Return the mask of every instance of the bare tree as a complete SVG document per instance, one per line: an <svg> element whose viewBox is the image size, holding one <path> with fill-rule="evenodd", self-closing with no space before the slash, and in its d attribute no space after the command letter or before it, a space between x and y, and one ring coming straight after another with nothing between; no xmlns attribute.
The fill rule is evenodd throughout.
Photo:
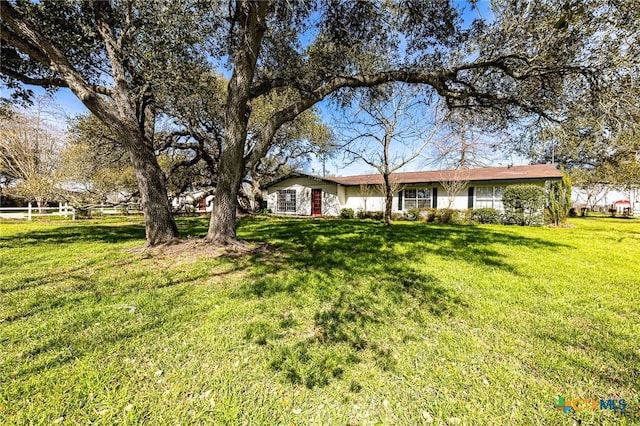
<svg viewBox="0 0 640 426"><path fill-rule="evenodd" d="M443 179L439 182L445 191L447 196L447 201L448 203L446 208L451 209L454 202L456 195L465 189L469 185L469 181L464 179L464 170L458 169L446 171L448 173L442 175Z"/></svg>
<svg viewBox="0 0 640 426"><path fill-rule="evenodd" d="M367 213L367 204L370 197L374 194L375 190L375 186L367 183L365 184L361 184L359 188L360 197L362 198L363 202L363 209L364 213Z"/></svg>
<svg viewBox="0 0 640 426"><path fill-rule="evenodd" d="M67 146L61 159L64 170L64 178L68 185L74 188L74 193L66 195L76 204L93 203L121 202L128 198L138 198L136 177L126 151L118 139L118 135L93 115L79 115L68 121L67 130Z"/></svg>
<svg viewBox="0 0 640 426"><path fill-rule="evenodd" d="M495 154L501 145L501 134L487 134L481 128L483 124L475 121L474 117L466 115L462 111L456 110L448 113L443 121L441 133L434 139L430 153L430 159L442 169L461 169L477 167L485 167L494 161Z"/></svg>
<svg viewBox="0 0 640 426"><path fill-rule="evenodd" d="M593 170L583 169L576 169L571 172L571 177L577 188L578 188L576 200L577 203L583 201L586 209L593 211L598 203L602 201L606 196L612 185L604 180L605 177Z"/></svg>
<svg viewBox="0 0 640 426"><path fill-rule="evenodd" d="M385 206L384 217L385 225L391 225L391 215L393 198L393 194L400 192L404 189L404 185L400 183L395 175L390 174L388 180L386 180L381 184L376 185L376 189L384 195L385 201Z"/></svg>
<svg viewBox="0 0 640 426"><path fill-rule="evenodd" d="M7 184L7 191L30 202L35 201L40 209L44 206L59 194L61 177L60 157L63 150L63 138L61 131L48 124L45 119L46 112L44 108L46 100L40 99L35 110L31 113L22 113L16 112L9 118L1 118L0 123L0 168L3 174L10 183Z"/></svg>
<svg viewBox="0 0 640 426"><path fill-rule="evenodd" d="M385 199L384 220L386 225L391 224L391 216L393 195L399 187L391 175L418 157L426 148L438 130L437 118L434 122L429 122L427 118L438 117L437 107L419 96L415 88L394 84L380 87L375 91L366 91L359 96L357 108L352 116L345 118L346 123L340 123L342 136L345 140L344 147L346 154L352 161L360 160L372 167L382 176L383 182L379 187Z"/></svg>

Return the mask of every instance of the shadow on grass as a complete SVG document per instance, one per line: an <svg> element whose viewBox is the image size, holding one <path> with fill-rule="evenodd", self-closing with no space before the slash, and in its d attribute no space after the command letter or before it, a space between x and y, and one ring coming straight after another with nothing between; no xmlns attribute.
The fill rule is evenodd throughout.
<svg viewBox="0 0 640 426"><path fill-rule="evenodd" d="M581 328L576 327L558 328L547 328L535 331L535 335L540 341L545 342L545 347L556 344L558 353L564 353L562 363L569 366L584 377L598 377L605 383L613 383L617 388L637 386L640 381L640 354L628 335L613 328L606 329L607 325L602 323L597 325L586 325ZM606 332L607 338L603 338L602 331ZM550 374L556 374L552 370Z"/></svg>
<svg viewBox="0 0 640 426"><path fill-rule="evenodd" d="M143 222L134 223L132 219L124 218L122 222L77 221L72 225L64 225L44 230L26 232L9 236L0 236L0 246L19 247L30 246L36 244L59 244L83 242L104 243L123 243L139 239L142 245L145 241L145 230ZM180 234L185 237L197 235L204 235L207 231L208 219L198 218L178 218L178 223Z"/></svg>
<svg viewBox="0 0 640 426"><path fill-rule="evenodd" d="M271 368L284 374L288 381L309 387L322 386L340 377L349 365L368 358L383 370L392 370L396 364L389 337L377 335L382 326L409 321L418 326L436 318L453 316L468 305L452 286L415 265L433 255L483 268L494 268L514 274L519 273L491 245L554 247L560 246L543 240L523 237L479 227L400 224L390 227L368 221L248 219L240 222L240 237L250 241L267 242L279 248L277 252L252 254L226 260L237 264L235 270L248 274L244 284L232 293L233 297L265 299L285 295L295 304L312 307L312 334L284 341L287 330L295 326L295 321L285 318L274 324L258 322L247 325L244 336L245 340L270 347L273 354ZM146 288L166 299L166 310L135 321L106 333L82 333L83 327L94 319L86 318L65 326L65 337L53 336L32 347L30 357L37 359L24 369L17 368L20 375L34 374L45 369L63 365L96 348L157 332L166 333L193 318L186 295L184 304L175 285L205 280L211 276L211 268L191 275L162 277L155 284L119 283L112 288L105 282L96 284L77 267L66 271L67 277L77 283L69 294L51 298L45 292L32 304L4 319L11 322L45 311L63 312L75 306L92 306L91 301L128 296ZM144 226L128 224L99 225L92 224L66 226L0 239L0 244L18 247L36 244L62 244L80 242L121 243L136 240L144 241ZM207 220L190 219L181 224L183 234L204 234ZM93 270L113 267L113 261L106 261ZM161 277L162 270L150 272Z"/></svg>
<svg viewBox="0 0 640 426"><path fill-rule="evenodd" d="M387 228L380 223L365 221L325 220L293 220L267 221L259 219L244 220L241 230L241 237L250 241L268 241L276 245L287 255L286 264L309 272L319 271L330 274L357 273L387 273L389 267L406 261L415 262L433 255L449 260L461 261L472 266L494 268L518 275L517 269L506 261L500 252L491 246L539 248L560 248L569 246L545 240L517 235L474 226L457 226L411 223L401 223ZM276 269L284 264L276 264Z"/></svg>
<svg viewBox="0 0 640 426"><path fill-rule="evenodd" d="M276 352L270 367L281 373L289 382L311 387L327 385L332 379L340 379L347 366L367 358L383 370L392 370L396 364L390 337L375 336L379 329L388 329L397 323L411 321L414 329L438 318L453 316L468 306L463 297L448 283L427 272L434 256L448 260L459 261L477 268L494 269L517 275L519 271L498 251L501 246L524 246L531 248L567 247L556 243L475 226L455 226L413 223L399 223L391 227L370 221L283 219L267 220L257 218L244 220L240 229L241 238L251 241L268 241L280 248L280 256L258 257L251 260L254 267L250 279L234 296L241 298L252 297L266 299L284 294L296 300L314 300L319 307L313 317L313 336L303 336L292 342L280 339L286 334L260 324L260 344L272 344ZM253 330L249 329L247 335L255 342Z"/></svg>
<svg viewBox="0 0 640 426"><path fill-rule="evenodd" d="M113 347L120 348L127 345L136 345L130 341L156 340L162 336L170 335L192 324L192 319L208 311L207 303L194 304L192 295L186 287L176 285L204 279L204 275L196 275L187 280L175 279L147 289L144 294L139 287L133 285L117 289L117 293L111 292L107 283L93 283L85 277L75 277L79 282L73 289L57 297L38 297L20 313L0 320L3 326L39 314L48 313L51 317L34 320L47 327L47 332L37 337L25 338L19 358L7 361L3 367L5 379L23 378L39 374L47 370L62 367L90 354ZM0 336L0 345L10 344L12 339L6 334ZM103 300L100 304L94 303Z"/></svg>
<svg viewBox="0 0 640 426"><path fill-rule="evenodd" d="M8 323L58 308L90 302L98 302L104 299L134 295L141 291L156 291L181 284L196 283L210 278L215 275L222 276L227 275L229 271L214 273L207 269L200 270L197 274L189 271L170 271L164 268L160 268L156 265L147 269L139 267L140 258L129 257L115 260L106 258L83 265L52 272L43 271L24 277L24 282L20 281L12 285L5 285L0 288L0 295L16 292L29 292L28 297L30 302L4 316L0 315L0 323ZM129 269L127 282L110 282L106 279L114 269ZM65 285L65 290L53 295L46 291L40 291L39 287L45 287L59 284ZM86 276L86 267L92 268L92 276Z"/></svg>
<svg viewBox="0 0 640 426"><path fill-rule="evenodd" d="M141 240L142 244L145 239L145 230L143 225L137 225L129 224L97 225L92 223L82 225L64 226L38 231L31 231L20 234L7 237L0 237L0 246L18 247L30 246L38 244L59 244L85 242L102 243L121 243L133 240Z"/></svg>
<svg viewBox="0 0 640 426"><path fill-rule="evenodd" d="M33 247L35 255L11 260L21 265L22 273L0 285L0 298L4 298L6 304L0 310L0 345L20 345L19 357L7 360L0 370L0 375L12 379L23 378L40 373L48 369L61 367L91 353L114 346L133 345L129 341L135 339L152 339L156 336L171 334L192 323L193 317L207 312L207 301L195 303L184 284L199 283L209 280L217 272L210 267L188 270L171 267L173 259L167 259L167 264L120 250L117 245L113 250L101 247L99 252L85 255L80 250L92 250L91 246L77 246L78 253L68 251L64 245L75 251L74 243L123 243L137 240L144 245L144 226L128 223L100 224L79 222L78 224L0 238L0 245L18 249L16 253L29 253ZM61 255L70 257L59 262L50 254L62 246ZM228 268L231 259L223 259L215 263ZM47 266L39 265L40 260L52 265L50 271ZM135 305L131 313L124 305ZM21 329L29 331L23 337Z"/></svg>

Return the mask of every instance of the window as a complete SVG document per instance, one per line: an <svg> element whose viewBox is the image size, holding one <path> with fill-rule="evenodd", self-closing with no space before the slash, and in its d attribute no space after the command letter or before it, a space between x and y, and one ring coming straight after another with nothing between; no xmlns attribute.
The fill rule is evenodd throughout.
<svg viewBox="0 0 640 426"><path fill-rule="evenodd" d="M431 208L431 189L427 188L416 188L414 189L406 189L404 192L404 209L409 210L419 208Z"/></svg>
<svg viewBox="0 0 640 426"><path fill-rule="evenodd" d="M277 212L291 212L296 213L296 190L280 190L277 194Z"/></svg>
<svg viewBox="0 0 640 426"><path fill-rule="evenodd" d="M476 187L476 197L475 208L494 208L498 210L502 210L503 206L502 201L503 187Z"/></svg>

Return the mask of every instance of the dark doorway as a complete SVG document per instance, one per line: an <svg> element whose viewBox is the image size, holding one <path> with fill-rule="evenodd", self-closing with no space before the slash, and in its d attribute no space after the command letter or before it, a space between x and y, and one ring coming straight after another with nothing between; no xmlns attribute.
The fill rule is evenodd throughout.
<svg viewBox="0 0 640 426"><path fill-rule="evenodd" d="M322 190L320 189L312 189L311 206L311 212L312 216L315 216L322 215Z"/></svg>

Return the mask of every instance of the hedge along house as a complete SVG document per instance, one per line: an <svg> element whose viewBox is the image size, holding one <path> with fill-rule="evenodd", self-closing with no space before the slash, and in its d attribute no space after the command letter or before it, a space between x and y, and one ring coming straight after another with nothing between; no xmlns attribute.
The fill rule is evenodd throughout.
<svg viewBox="0 0 640 426"><path fill-rule="evenodd" d="M562 175L553 164L449 170L396 173L392 175L392 182L398 189L393 198L393 212L405 212L413 209L432 208L472 209L489 207L502 210L502 194L505 187L514 184L532 184L544 186L547 181L562 180ZM338 216L342 208L350 208L356 211L384 211L384 198L381 190L382 176L378 174L337 177L320 177L299 173L292 173L271 183L264 187L268 209L274 214L305 216Z"/></svg>

